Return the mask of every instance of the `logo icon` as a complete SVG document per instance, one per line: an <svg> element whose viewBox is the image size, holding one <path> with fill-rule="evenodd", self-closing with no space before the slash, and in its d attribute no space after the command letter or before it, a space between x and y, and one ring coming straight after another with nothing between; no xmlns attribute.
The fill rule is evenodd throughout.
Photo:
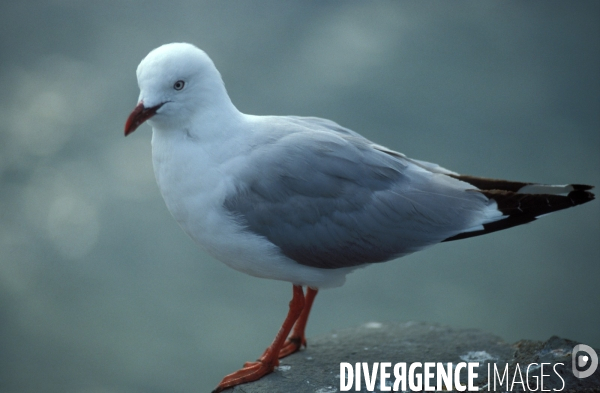
<svg viewBox="0 0 600 393"><path fill-rule="evenodd" d="M574 347L572 353L572 372L576 377L581 379L586 378L592 375L596 370L598 366L598 356L594 349L587 345L583 344L579 344ZM580 371L578 370L583 369L589 365L586 371ZM580 354L578 357L578 352L584 352L587 354Z"/></svg>

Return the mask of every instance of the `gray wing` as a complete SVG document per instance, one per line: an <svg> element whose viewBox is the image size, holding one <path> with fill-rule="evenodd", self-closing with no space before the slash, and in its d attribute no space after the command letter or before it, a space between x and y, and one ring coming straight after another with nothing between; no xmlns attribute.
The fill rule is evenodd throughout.
<svg viewBox="0 0 600 393"><path fill-rule="evenodd" d="M403 159L434 173L439 173L458 176L459 174L442 167L437 164L425 161L408 158L403 154L389 149L383 146L374 143L361 135L330 120L316 117L307 117L289 116L286 120L294 122L300 125L316 128L333 132L346 136L350 136L367 144L376 149L396 157Z"/></svg>
<svg viewBox="0 0 600 393"><path fill-rule="evenodd" d="M237 180L239 188L224 201L224 207L250 231L264 237L280 248L283 254L301 264L321 268L339 268L384 261L413 252L465 231L482 228L481 224L490 220L490 201L470 185L440 173L434 173L404 158L379 149L368 140L353 132L332 130L325 123L322 129L313 118L308 120L310 127L304 127L301 118L291 118L285 132L265 143L255 146L250 156L250 163Z"/></svg>

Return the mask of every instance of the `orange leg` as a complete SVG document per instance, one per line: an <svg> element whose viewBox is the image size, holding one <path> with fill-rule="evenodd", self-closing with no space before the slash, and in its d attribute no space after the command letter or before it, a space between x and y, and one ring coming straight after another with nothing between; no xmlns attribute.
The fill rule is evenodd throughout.
<svg viewBox="0 0 600 393"><path fill-rule="evenodd" d="M305 304L301 314L295 324L291 336L286 341L279 352L279 357L280 359L298 351L302 345L306 347L307 344L305 336L305 330L306 326L313 302L319 290L308 287L307 288L305 299Z"/></svg>
<svg viewBox="0 0 600 393"><path fill-rule="evenodd" d="M293 297L289 304L289 312L273 342L256 362L249 362L245 363L243 368L233 373L226 376L222 380L212 393L218 393L230 387L257 380L267 374L271 373L275 367L279 364L279 356L280 350L286 338L303 310L305 301L302 286L293 285Z"/></svg>

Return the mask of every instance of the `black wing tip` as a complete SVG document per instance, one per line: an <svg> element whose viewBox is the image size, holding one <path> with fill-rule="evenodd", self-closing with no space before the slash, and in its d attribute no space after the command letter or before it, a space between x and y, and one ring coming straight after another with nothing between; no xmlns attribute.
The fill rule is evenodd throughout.
<svg viewBox="0 0 600 393"><path fill-rule="evenodd" d="M490 233L535 221L539 216L583 204L591 201L595 199L595 195L588 191L594 188L593 186L572 184L573 190L567 195L537 194L521 194L510 191L490 190L478 190L483 194L490 199L496 201L499 210L506 215L506 218L483 225L484 229L475 231L460 233L444 240L444 242L468 238Z"/></svg>
<svg viewBox="0 0 600 393"><path fill-rule="evenodd" d="M570 192L567 196L571 201L574 206L580 205L591 201L595 199L595 194L591 193L592 192L586 191L593 188L593 186L586 186L582 185L582 187L588 187L586 188L575 188L575 187L580 185L571 185L574 187L574 190Z"/></svg>
<svg viewBox="0 0 600 393"><path fill-rule="evenodd" d="M498 179L479 177L468 175L450 175L449 176L470 184L481 190L489 191L494 190L517 192L526 186L533 186L537 185L541 186L545 186L544 184L525 182L511 181ZM594 186L582 184L568 184L568 186L572 187L573 191L588 191L594 188Z"/></svg>
<svg viewBox="0 0 600 393"><path fill-rule="evenodd" d="M573 187L574 191L587 191L595 188L594 186L581 184L572 184L569 186ZM594 195L593 193L592 196Z"/></svg>

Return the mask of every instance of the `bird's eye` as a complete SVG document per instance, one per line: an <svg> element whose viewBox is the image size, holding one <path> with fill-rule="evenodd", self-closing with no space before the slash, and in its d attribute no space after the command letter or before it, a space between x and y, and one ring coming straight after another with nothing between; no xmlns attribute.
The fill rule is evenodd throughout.
<svg viewBox="0 0 600 393"><path fill-rule="evenodd" d="M174 83L173 88L176 90L182 90L184 88L185 84L186 83L182 80L179 80Z"/></svg>

